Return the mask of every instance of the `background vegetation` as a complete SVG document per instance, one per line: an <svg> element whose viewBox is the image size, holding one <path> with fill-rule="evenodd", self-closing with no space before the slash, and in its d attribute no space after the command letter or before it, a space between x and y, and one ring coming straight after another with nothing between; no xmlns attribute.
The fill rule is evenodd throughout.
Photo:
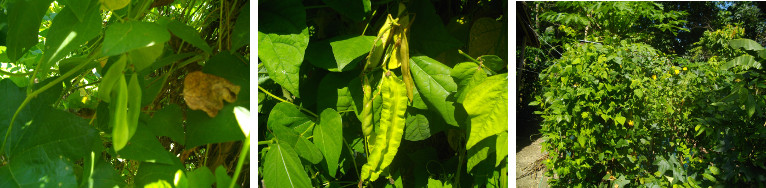
<svg viewBox="0 0 766 188"><path fill-rule="evenodd" d="M631 184L652 187L696 187L741 185L762 186L766 183L764 156L766 133L763 95L764 81L762 63L766 57L765 45L763 3L745 2L529 2L531 26L537 33L541 42L540 48L528 47L517 75L522 82L519 86L519 117L532 117L532 123L539 122L544 140L543 151L548 152L545 161L550 185L563 187L595 185L613 187Z"/></svg>

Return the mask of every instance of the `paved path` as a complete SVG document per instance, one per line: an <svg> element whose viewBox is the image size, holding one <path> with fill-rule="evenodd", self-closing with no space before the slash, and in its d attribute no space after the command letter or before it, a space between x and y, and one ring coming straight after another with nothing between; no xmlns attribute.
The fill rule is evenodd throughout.
<svg viewBox="0 0 766 188"><path fill-rule="evenodd" d="M527 188L532 187L547 187L547 183L545 182L548 178L544 176L544 169L537 172L533 172L532 174L528 174L531 172L530 167L534 165L536 161L544 157L545 155L541 150L541 144L544 138L540 137L531 144L525 147L520 151L516 153L516 178L526 175L526 176L515 180L517 187Z"/></svg>

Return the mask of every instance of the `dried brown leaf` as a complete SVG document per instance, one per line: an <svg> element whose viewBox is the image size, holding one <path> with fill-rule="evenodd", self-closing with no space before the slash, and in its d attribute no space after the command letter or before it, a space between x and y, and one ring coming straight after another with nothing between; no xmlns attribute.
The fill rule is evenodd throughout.
<svg viewBox="0 0 766 188"><path fill-rule="evenodd" d="M184 81L184 89L183 94L186 102L190 109L195 110L203 110L211 117L215 117L219 110L223 108L223 101L232 102L236 101L237 95L240 90L240 86L232 84L232 83L225 79L211 74L207 74L200 71L195 71L187 75Z"/></svg>

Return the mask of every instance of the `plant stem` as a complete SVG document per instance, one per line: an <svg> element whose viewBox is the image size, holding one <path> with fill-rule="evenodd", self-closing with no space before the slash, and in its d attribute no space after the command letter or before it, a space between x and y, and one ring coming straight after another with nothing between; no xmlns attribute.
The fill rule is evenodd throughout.
<svg viewBox="0 0 766 188"><path fill-rule="evenodd" d="M240 173L241 173L242 167L244 165L244 161L248 154L249 154L250 142L250 135L247 135L247 136L243 144L241 152L238 161L235 171L233 175L232 180L229 185L229 188L233 188Z"/></svg>
<svg viewBox="0 0 766 188"><path fill-rule="evenodd" d="M359 170L355 161L355 159L353 159L353 150L347 142L344 136L343 139L345 145L346 145L349 150L349 153L352 157L351 161L353 162L355 171L357 175L357 177L361 177L359 173ZM353 183L356 184L356 183L357 182Z"/></svg>
<svg viewBox="0 0 766 188"><path fill-rule="evenodd" d="M309 110L302 107L294 104L283 99L274 95L266 90L260 86L258 86L259 90L263 91L265 93L273 98L277 99L283 102L291 104L308 113L317 118L319 117L318 115L310 111Z"/></svg>
<svg viewBox="0 0 766 188"><path fill-rule="evenodd" d="M33 74L31 73L33 72L19 73L13 73L2 70L0 70L0 75L17 76L25 76Z"/></svg>
<svg viewBox="0 0 766 188"><path fill-rule="evenodd" d="M264 141L260 141L259 140L258 145L267 145L273 143L273 141L271 140L268 140Z"/></svg>

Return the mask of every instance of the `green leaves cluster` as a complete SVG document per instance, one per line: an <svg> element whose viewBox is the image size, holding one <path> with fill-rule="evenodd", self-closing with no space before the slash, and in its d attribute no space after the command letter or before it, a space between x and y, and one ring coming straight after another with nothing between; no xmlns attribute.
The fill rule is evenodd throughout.
<svg viewBox="0 0 766 188"><path fill-rule="evenodd" d="M364 35L362 30L344 33L323 34L330 25L314 23L305 19L317 13L311 8L307 9L298 1L269 2L261 4L259 28L259 61L259 114L261 121L259 144L262 179L266 187L281 186L303 187L312 186L426 187L430 185L467 187L474 186L505 187L507 180L508 117L507 113L508 77L505 60L495 55L483 55L477 59L460 57L455 48L466 45L451 37L430 1L419 0L407 3L393 2L377 5L362 0L361 6L325 0L345 21L369 23L368 31L380 31L383 35ZM442 53L455 53L459 64L453 65L433 58ZM398 31L386 36L386 27L394 28ZM385 7L391 7L392 17L388 19ZM406 23L407 18L416 22L408 29ZM387 16L380 20L369 19L378 15ZM405 84L411 75L412 85ZM384 41L389 45L372 45Z"/></svg>
<svg viewBox="0 0 766 188"><path fill-rule="evenodd" d="M746 165L744 161L756 161L761 159L741 157L745 155L759 156L760 150L740 150L733 147L760 148L761 133L764 129L755 122L762 122L762 97L753 96L758 89L754 84L760 80L760 73L760 61L757 54L763 52L762 47L747 39L738 39L727 42L733 49L742 48L752 52L720 62L716 57L707 62L694 62L678 57L667 57L647 45L624 42L610 45L592 44L573 44L566 47L566 53L544 72L539 75L545 86L543 94L529 104L538 106L542 109L538 112L544 119L541 131L547 139L543 146L549 154L547 164L549 177L555 174L560 178L549 182L555 186L590 185L612 185L639 184L650 186L671 186L680 185L693 187L711 185L726 184L738 181L757 184L760 176L754 174L739 178L727 173L718 173L720 168L741 172L729 165L738 164L749 170L766 169L758 165Z"/></svg>
<svg viewBox="0 0 766 188"><path fill-rule="evenodd" d="M93 0L37 1L7 1L0 9L0 27L0 39L3 52L0 58L3 63L0 80L0 130L3 139L0 147L0 187L199 187L244 185L248 181L239 177L248 155L249 141L246 124L249 104L249 48L241 48L247 45L249 10L246 3L221 2L217 5L207 1L159 5L147 0L119 1L127 4L116 10L101 9L105 2ZM219 76L243 88L236 101L226 104L216 117L209 117L205 112L187 110L182 97L183 75L194 70ZM237 158L235 165L208 162L208 158ZM216 17L204 21L196 19L214 13L198 7L220 10L225 3L226 11L215 11ZM209 145L229 147L231 152L215 155ZM232 27L207 23L209 21L232 23ZM217 50L213 50L211 41L215 41ZM215 29L217 36L211 36Z"/></svg>

